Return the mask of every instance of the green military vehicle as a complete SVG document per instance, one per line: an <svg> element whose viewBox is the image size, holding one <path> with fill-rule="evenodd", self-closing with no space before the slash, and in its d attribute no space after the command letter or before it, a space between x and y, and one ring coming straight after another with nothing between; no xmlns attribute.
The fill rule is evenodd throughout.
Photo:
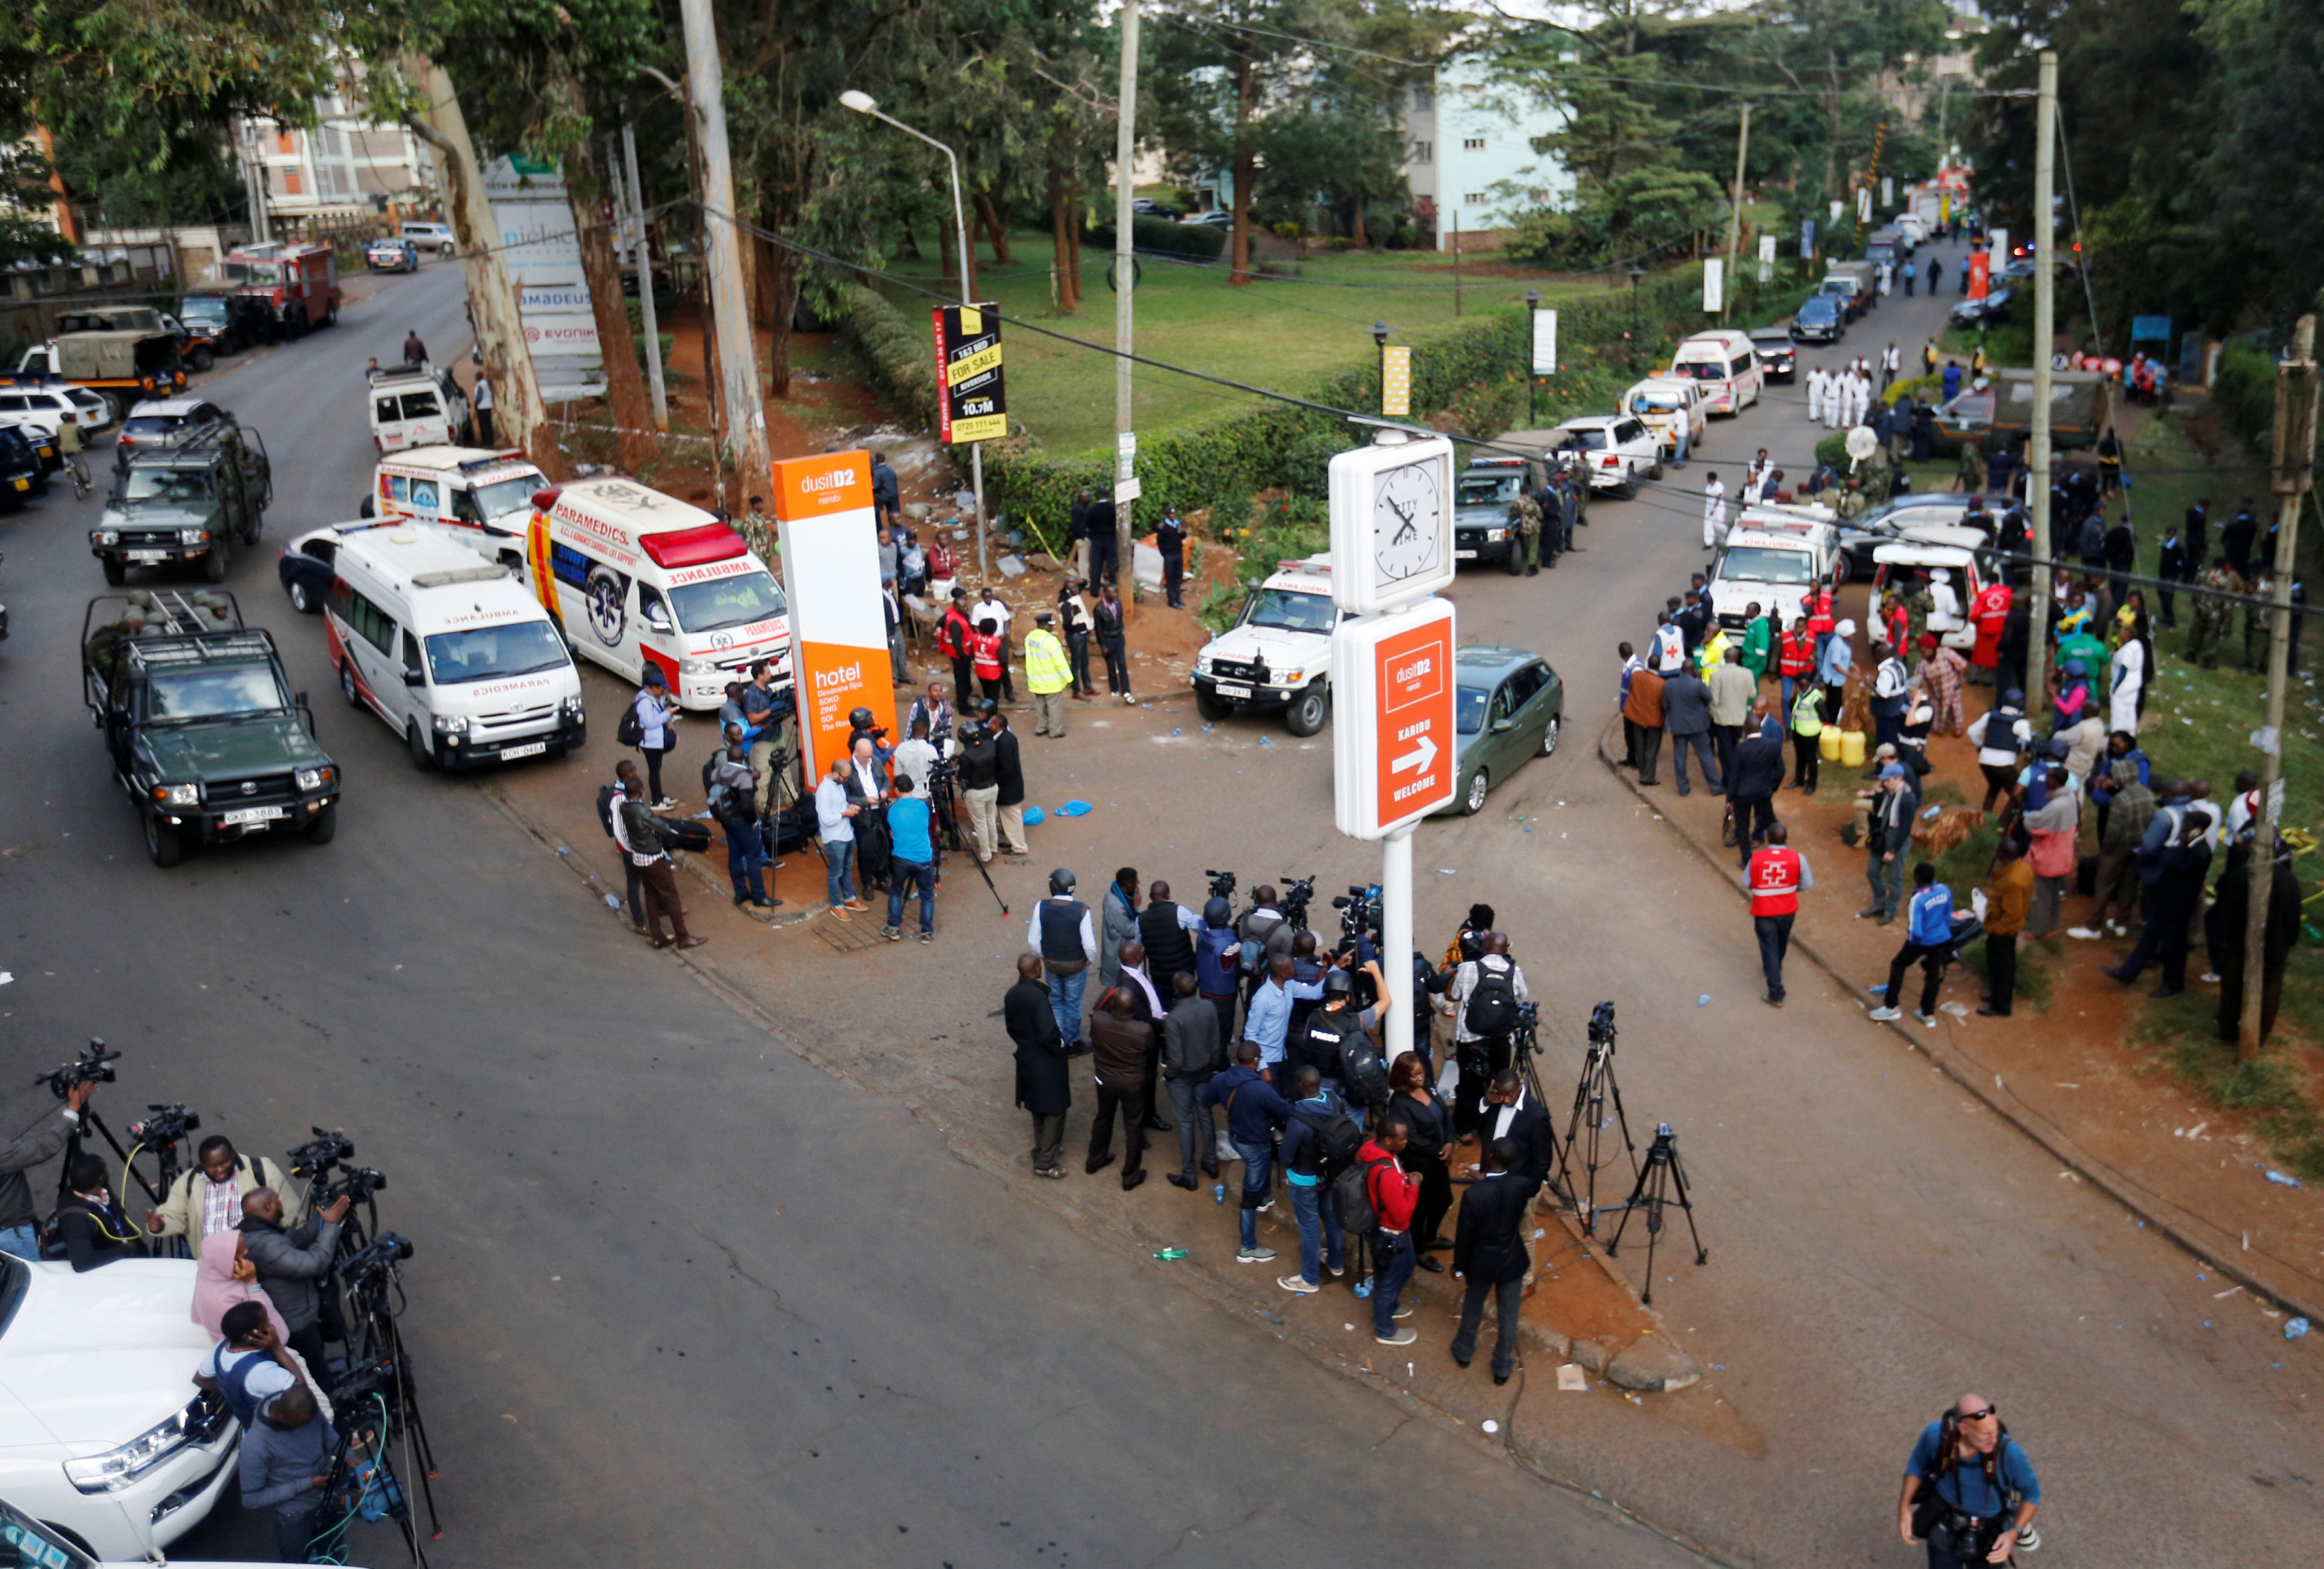
<svg viewBox="0 0 2324 1569"><path fill-rule="evenodd" d="M93 554L100 559L107 584L122 586L130 568L200 563L208 582L221 583L227 576L234 543L254 544L259 538L264 508L272 502L271 466L257 431L227 422L208 426L168 446L135 450L118 474L106 508L89 537Z"/></svg>
<svg viewBox="0 0 2324 1569"><path fill-rule="evenodd" d="M300 832L310 844L327 844L334 837L340 779L335 764L314 741L306 695L292 695L274 643L266 630L244 628L234 596L220 591L165 590L100 595L88 602L81 643L85 703L105 735L116 779L140 812L151 856L158 866L174 866L192 844L232 842L257 834Z"/></svg>

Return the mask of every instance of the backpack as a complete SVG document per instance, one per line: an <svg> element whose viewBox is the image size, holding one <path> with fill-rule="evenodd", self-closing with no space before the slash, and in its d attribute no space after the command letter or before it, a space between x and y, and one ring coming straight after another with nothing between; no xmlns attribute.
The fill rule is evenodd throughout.
<svg viewBox="0 0 2324 1569"><path fill-rule="evenodd" d="M1327 1115L1317 1116L1296 1108L1293 1114L1313 1131L1317 1177L1329 1182L1354 1164L1365 1140L1361 1126L1342 1109L1335 1105Z"/></svg>
<svg viewBox="0 0 2324 1569"><path fill-rule="evenodd" d="M609 839L615 835L612 817L613 804L622 794L621 788L615 785L603 785L598 789L595 799L597 815Z"/></svg>
<svg viewBox="0 0 2324 1569"><path fill-rule="evenodd" d="M1341 1045L1342 1089L1351 1103L1367 1107L1384 1105L1391 1096L1388 1075L1379 1050L1366 1035L1360 1032L1349 1036Z"/></svg>
<svg viewBox="0 0 2324 1569"><path fill-rule="evenodd" d="M1482 959L1479 961L1479 983L1467 1000L1466 1028L1473 1035L1490 1036L1505 1034L1515 1029L1518 1021L1518 1005L1513 983L1514 965L1500 970L1486 968Z"/></svg>
<svg viewBox="0 0 2324 1569"><path fill-rule="evenodd" d="M635 748L641 745L643 737L643 725L634 699L623 711L617 723L615 739L617 744L626 748Z"/></svg>
<svg viewBox="0 0 2324 1569"><path fill-rule="evenodd" d="M1366 1236L1379 1230L1380 1220L1371 1197L1370 1180L1372 1171L1391 1162L1386 1159L1366 1162L1360 1161L1342 1169L1331 1181L1341 1222L1345 1231Z"/></svg>

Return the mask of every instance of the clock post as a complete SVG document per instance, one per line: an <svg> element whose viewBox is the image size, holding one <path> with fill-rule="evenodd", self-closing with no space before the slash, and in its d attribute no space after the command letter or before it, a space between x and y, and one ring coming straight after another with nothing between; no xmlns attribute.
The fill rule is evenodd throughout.
<svg viewBox="0 0 2324 1569"><path fill-rule="evenodd" d="M1413 831L1418 820L1452 799L1458 771L1452 663L1456 646L1453 605L1436 594L1454 575L1452 447L1446 438L1390 427L1379 429L1372 443L1337 455L1330 465L1329 490L1333 593L1336 606L1351 614L1333 630L1332 653L1336 826L1351 838L1381 841L1382 968L1399 974L1412 948ZM1414 1047L1412 1012L1398 1007L1386 1020L1385 1053L1389 1061Z"/></svg>

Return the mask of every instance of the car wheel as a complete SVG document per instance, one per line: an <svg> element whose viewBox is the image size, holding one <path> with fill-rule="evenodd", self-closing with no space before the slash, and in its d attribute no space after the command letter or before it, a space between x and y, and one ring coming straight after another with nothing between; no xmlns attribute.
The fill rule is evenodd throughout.
<svg viewBox="0 0 2324 1569"><path fill-rule="evenodd" d="M1647 474L1647 479L1655 481L1659 481L1665 477L1665 468L1664 465L1658 457L1649 468Z"/></svg>
<svg viewBox="0 0 2324 1569"><path fill-rule="evenodd" d="M327 311L323 325L327 326L335 326L338 318L338 304L335 301L327 307Z"/></svg>
<svg viewBox="0 0 2324 1569"><path fill-rule="evenodd" d="M1485 804L1489 787L1489 771L1480 766L1471 780L1462 806L1464 815L1473 816L1481 811Z"/></svg>
<svg viewBox="0 0 2324 1569"><path fill-rule="evenodd" d="M230 564L230 546L225 538L214 541L203 562L203 577L206 581L212 584L226 582Z"/></svg>
<svg viewBox="0 0 2324 1569"><path fill-rule="evenodd" d="M423 738L419 726L415 723L407 729L407 745L416 770L424 772L433 771L437 766L437 761L429 744Z"/></svg>
<svg viewBox="0 0 2324 1569"><path fill-rule="evenodd" d="M1626 468L1623 480L1617 493L1621 500L1635 500L1639 493L1639 484L1635 469Z"/></svg>
<svg viewBox="0 0 2324 1569"><path fill-rule="evenodd" d="M352 660L341 661L338 672L340 688L349 706L360 709L364 706L352 665Z"/></svg>
<svg viewBox="0 0 2324 1569"><path fill-rule="evenodd" d="M1331 710L1329 696L1323 682L1310 683L1286 712L1286 729L1295 736L1306 737L1317 734L1328 721Z"/></svg>
<svg viewBox="0 0 2324 1569"><path fill-rule="evenodd" d="M108 586L120 586L125 582L125 566L121 560L111 557L102 558L102 566L105 580Z"/></svg>
<svg viewBox="0 0 2324 1569"><path fill-rule="evenodd" d="M303 827L303 835L309 844L320 845L330 843L335 838L337 801L324 805Z"/></svg>
<svg viewBox="0 0 2324 1569"><path fill-rule="evenodd" d="M197 346L189 356L189 364L191 369L198 373L206 372L212 368L214 357L210 349L206 346Z"/></svg>
<svg viewBox="0 0 2324 1569"><path fill-rule="evenodd" d="M297 613L309 614L313 608L311 595L303 580L294 577L286 585L286 593L291 606Z"/></svg>
<svg viewBox="0 0 2324 1569"><path fill-rule="evenodd" d="M1513 541L1505 558L1505 571L1511 576L1519 576L1523 570L1522 549Z"/></svg>
<svg viewBox="0 0 2324 1569"><path fill-rule="evenodd" d="M170 868L179 864L183 856L184 842L180 834L161 825L156 817L149 813L144 816L145 837L150 857L157 867Z"/></svg>
<svg viewBox="0 0 2324 1569"><path fill-rule="evenodd" d="M1198 715L1206 722L1216 723L1230 717L1234 711L1231 706L1222 702L1197 688L1194 700Z"/></svg>
<svg viewBox="0 0 2324 1569"><path fill-rule="evenodd" d="M1562 724L1562 715L1553 715L1548 724L1541 743L1539 754L1544 757L1554 755L1560 738Z"/></svg>

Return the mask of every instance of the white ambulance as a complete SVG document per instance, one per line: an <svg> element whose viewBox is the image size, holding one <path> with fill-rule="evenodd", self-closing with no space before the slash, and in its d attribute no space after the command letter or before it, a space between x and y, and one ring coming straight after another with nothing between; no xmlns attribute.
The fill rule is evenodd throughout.
<svg viewBox="0 0 2324 1569"><path fill-rule="evenodd" d="M375 450L383 454L414 447L450 444L470 437L473 427L467 398L447 368L405 363L368 373L372 429Z"/></svg>
<svg viewBox="0 0 2324 1569"><path fill-rule="evenodd" d="M1751 341L1743 332L1720 329L1696 334L1683 340L1675 349L1670 376L1693 382L1702 392L1707 413L1734 415L1760 398L1764 377Z"/></svg>
<svg viewBox="0 0 2324 1569"><path fill-rule="evenodd" d="M424 446L397 452L377 465L371 492L360 505L362 517L477 528L497 535L521 539L528 527L533 495L548 483L521 448L493 450L455 446Z"/></svg>
<svg viewBox="0 0 2324 1569"><path fill-rule="evenodd" d="M626 478L601 477L546 488L535 496L527 547L532 587L564 626L576 651L632 681L641 680L647 662L659 666L683 708L713 712L724 703L727 683L747 679L753 661L770 660L778 690L792 686L793 666L788 606L781 588L733 531L706 512Z"/></svg>
<svg viewBox="0 0 2324 1569"><path fill-rule="evenodd" d="M417 768L461 767L544 755L562 756L586 740L579 674L558 627L521 581L502 566L479 558L473 539L440 527L391 524L346 529L339 533L325 613L330 655L349 705L371 709L404 738Z"/></svg>

